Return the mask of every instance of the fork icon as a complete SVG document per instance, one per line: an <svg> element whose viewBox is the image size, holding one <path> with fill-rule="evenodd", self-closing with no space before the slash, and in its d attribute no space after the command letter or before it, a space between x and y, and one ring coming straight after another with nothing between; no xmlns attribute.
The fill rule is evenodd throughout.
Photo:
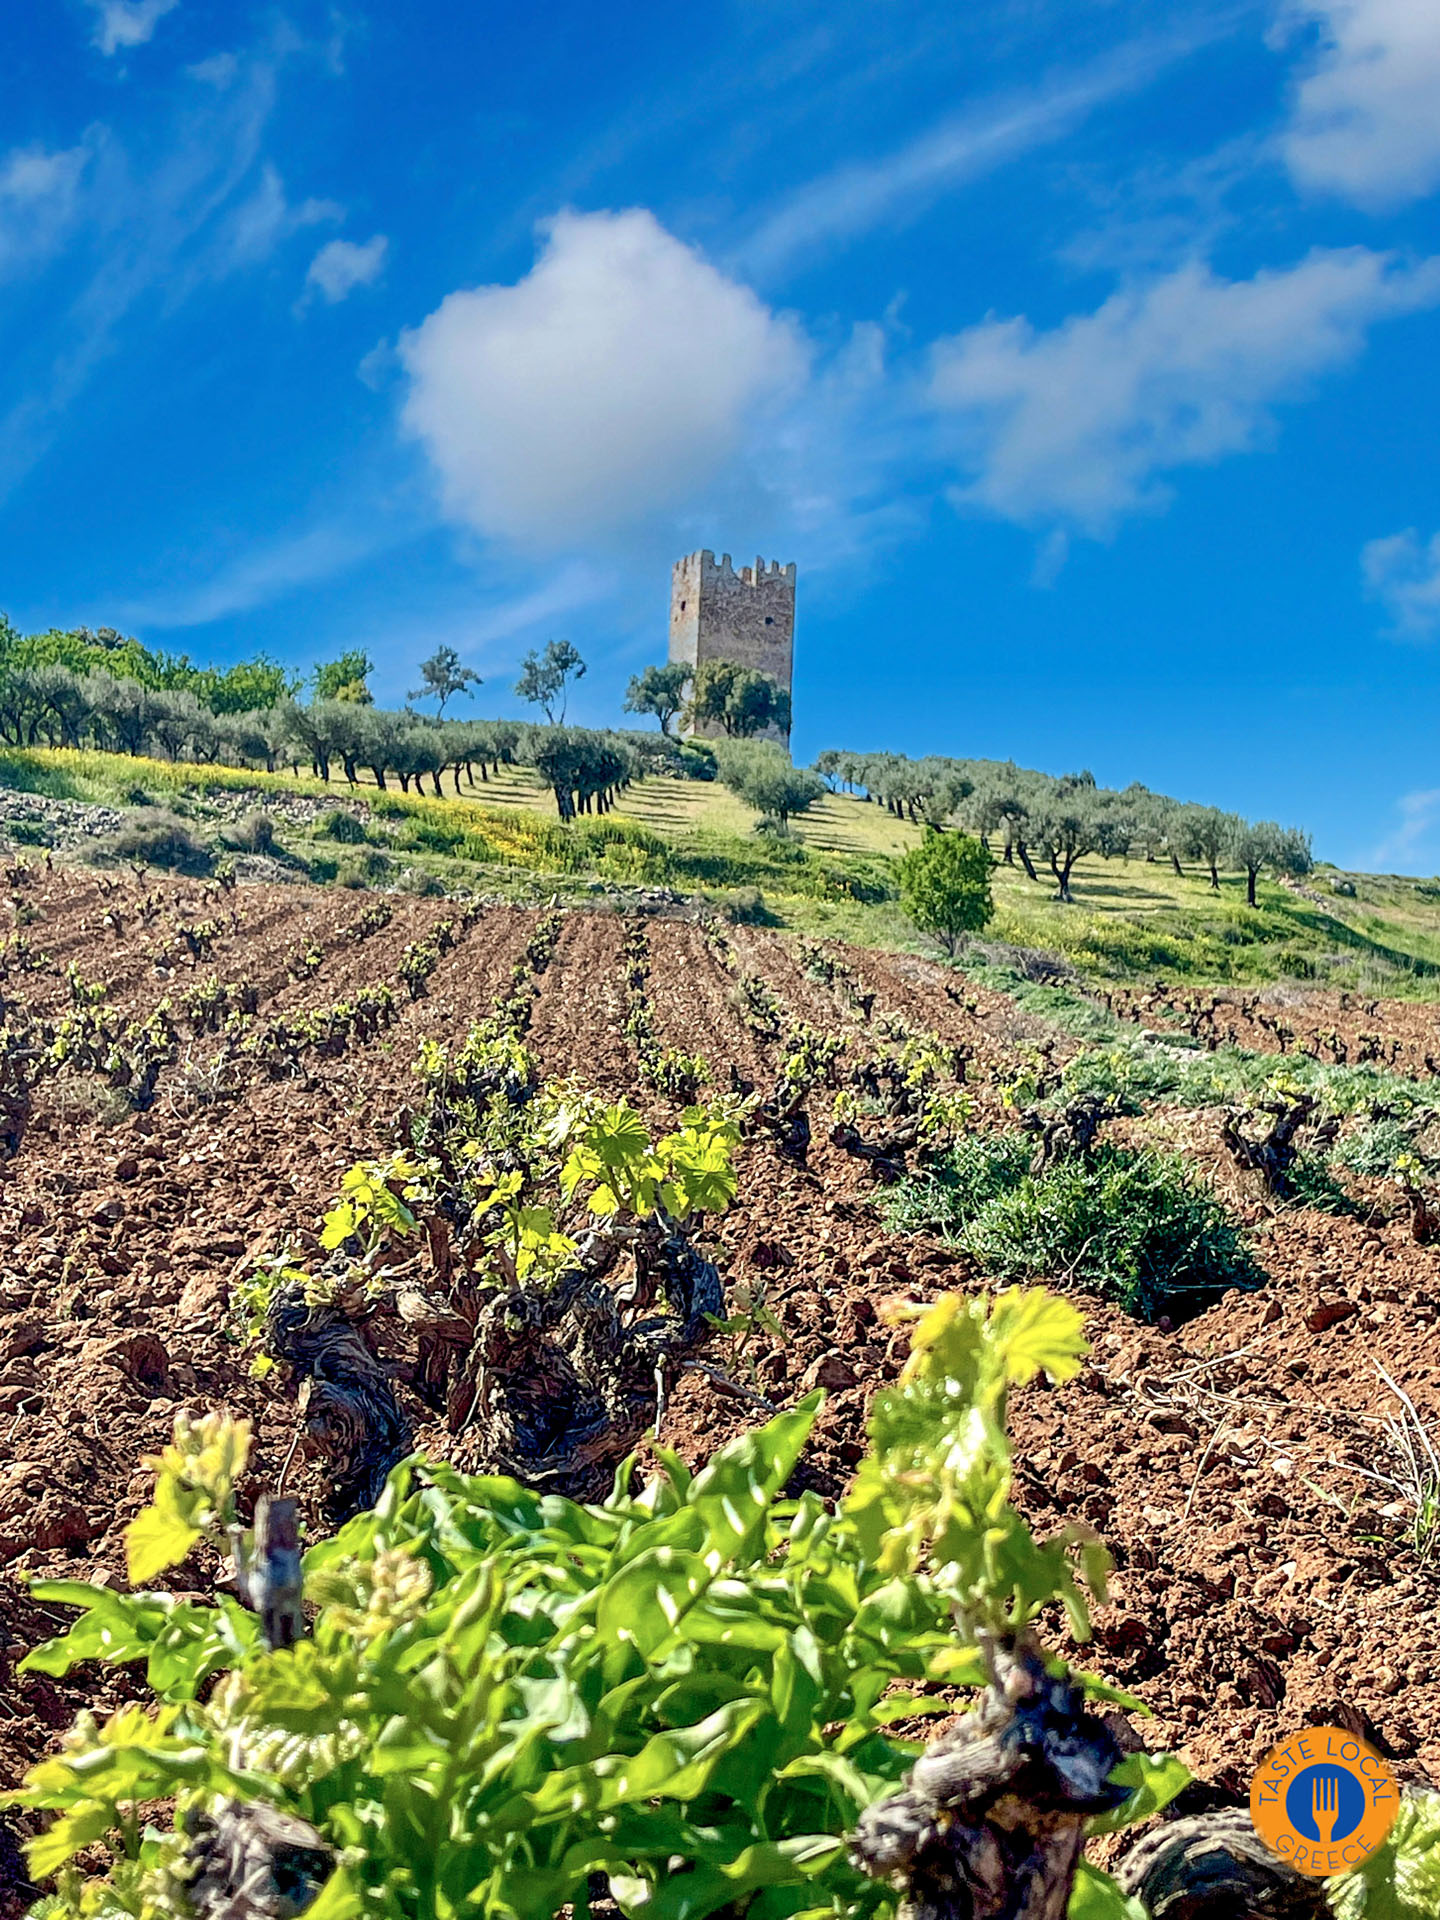
<svg viewBox="0 0 1440 1920"><path fill-rule="evenodd" d="M1339 1781L1333 1776L1318 1776L1312 1782L1312 1794L1311 1813L1322 1845L1330 1846L1339 1815Z"/></svg>

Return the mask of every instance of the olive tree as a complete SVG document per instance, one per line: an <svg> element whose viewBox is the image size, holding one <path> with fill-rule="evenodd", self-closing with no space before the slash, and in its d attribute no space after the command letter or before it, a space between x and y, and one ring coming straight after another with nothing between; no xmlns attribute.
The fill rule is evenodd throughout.
<svg viewBox="0 0 1440 1920"><path fill-rule="evenodd" d="M777 744L765 742L746 742L723 746L716 756L722 782L746 804L765 817L786 825L792 815L803 813L825 795L824 782L813 772L795 768L787 755Z"/></svg>
<svg viewBox="0 0 1440 1920"><path fill-rule="evenodd" d="M1256 885L1259 874L1266 869L1299 877L1309 872L1313 864L1308 836L1296 828L1283 828L1274 822L1247 823L1236 820L1227 848L1228 857L1245 872L1247 905L1257 906Z"/></svg>
<svg viewBox="0 0 1440 1920"><path fill-rule="evenodd" d="M687 688L693 673L691 667L683 661L660 666L651 665L630 681L624 701L624 710L631 713L652 715L658 720L663 734L670 737L673 720L684 710Z"/></svg>
<svg viewBox="0 0 1440 1920"><path fill-rule="evenodd" d="M548 725L563 725L567 711L569 684L585 675L586 663L569 640L550 640L542 654L532 651L525 656L515 690L520 698L543 709Z"/></svg>
<svg viewBox="0 0 1440 1920"><path fill-rule="evenodd" d="M791 723L791 698L771 676L726 660L703 661L694 674L689 712L691 725L718 725L729 738L748 739L771 727L788 736Z"/></svg>
<svg viewBox="0 0 1440 1920"><path fill-rule="evenodd" d="M407 694L407 700L435 697L437 701L436 718L442 718L447 701L461 694L469 694L470 687L482 684L481 675L476 671L462 665L460 656L454 648L441 644L436 652L420 664L421 688Z"/></svg>

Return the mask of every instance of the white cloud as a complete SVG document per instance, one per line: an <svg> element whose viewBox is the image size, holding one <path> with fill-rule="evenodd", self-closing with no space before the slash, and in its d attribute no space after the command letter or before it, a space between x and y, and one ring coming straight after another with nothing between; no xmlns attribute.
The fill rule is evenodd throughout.
<svg viewBox="0 0 1440 1920"><path fill-rule="evenodd" d="M1362 550L1361 561L1367 594L1387 607L1399 636L1428 637L1440 629L1440 531L1423 543L1414 529L1370 541Z"/></svg>
<svg viewBox="0 0 1440 1920"><path fill-rule="evenodd" d="M14 150L0 161L0 273L51 251L73 221L80 184L89 155L88 147L82 145L66 150L50 151L37 147Z"/></svg>
<svg viewBox="0 0 1440 1920"><path fill-rule="evenodd" d="M1440 9L1435 0L1289 0L1285 15L1290 23L1319 22L1321 39L1318 55L1297 89L1291 122L1280 143L1291 174L1302 186L1339 195L1365 207L1384 207L1423 195L1440 186Z"/></svg>
<svg viewBox="0 0 1440 1920"><path fill-rule="evenodd" d="M447 512L472 527L528 545L561 547L683 508L727 467L764 416L804 379L808 352L796 328L663 229L647 210L561 215L547 225L541 257L519 283L455 292L399 345L410 386L402 417L436 467Z"/></svg>
<svg viewBox="0 0 1440 1920"><path fill-rule="evenodd" d="M388 237L379 233L362 245L339 238L322 247L310 264L306 278L306 289L315 291L331 304L341 301L357 287L373 283L383 271L389 246Z"/></svg>
<svg viewBox="0 0 1440 1920"><path fill-rule="evenodd" d="M1296 394L1316 375L1355 358L1373 321L1440 301L1440 259L1409 266L1362 248L1314 251L1294 267L1227 282L1196 261L1150 283L1123 288L1097 309L1042 332L1023 317L988 320L936 345L929 394L968 478L954 497L1020 523L1057 522L1102 535L1125 513L1162 506L1170 496L1161 474L1184 465L1207 464L1264 443L1272 429L1274 404Z"/></svg>
<svg viewBox="0 0 1440 1920"><path fill-rule="evenodd" d="M139 46L150 40L160 20L178 4L178 0L87 0L96 14L95 43L104 55L111 56L119 50Z"/></svg>

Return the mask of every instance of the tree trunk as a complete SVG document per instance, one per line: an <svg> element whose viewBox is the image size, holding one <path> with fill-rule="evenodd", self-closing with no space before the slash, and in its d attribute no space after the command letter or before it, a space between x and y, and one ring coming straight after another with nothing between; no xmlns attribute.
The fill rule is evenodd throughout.
<svg viewBox="0 0 1440 1920"><path fill-rule="evenodd" d="M388 791L384 767L379 765L372 765L370 769L376 781L378 790L383 791Z"/></svg>
<svg viewBox="0 0 1440 1920"><path fill-rule="evenodd" d="M1247 904L1252 908L1257 906L1256 889L1257 871L1253 868L1247 868Z"/></svg>
<svg viewBox="0 0 1440 1920"><path fill-rule="evenodd" d="M1217 892L1221 891L1217 863L1217 857L1211 853L1209 860L1210 885L1212 890Z"/></svg>
<svg viewBox="0 0 1440 1920"><path fill-rule="evenodd" d="M1183 871L1177 853L1172 849L1170 853L1171 861L1175 877L1184 879Z"/></svg>
<svg viewBox="0 0 1440 1920"><path fill-rule="evenodd" d="M1025 871L1029 878L1038 884L1038 876L1024 841L1016 841L1016 848Z"/></svg>
<svg viewBox="0 0 1440 1920"><path fill-rule="evenodd" d="M441 769L432 770L432 782L435 796L443 799L443 790L441 784Z"/></svg>

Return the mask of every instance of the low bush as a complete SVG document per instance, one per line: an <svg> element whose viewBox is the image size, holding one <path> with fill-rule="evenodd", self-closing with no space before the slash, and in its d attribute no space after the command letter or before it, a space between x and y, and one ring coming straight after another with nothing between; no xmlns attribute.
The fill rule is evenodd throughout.
<svg viewBox="0 0 1440 1920"><path fill-rule="evenodd" d="M343 887L358 889L378 884L389 878L393 870L392 863L384 853L374 847L350 853L339 862L334 878Z"/></svg>
<svg viewBox="0 0 1440 1920"><path fill-rule="evenodd" d="M721 902L721 909L726 919L732 924L755 925L768 925L776 923L776 916L770 912L762 891L757 887L740 887L723 896Z"/></svg>
<svg viewBox="0 0 1440 1920"><path fill-rule="evenodd" d="M1181 1157L1104 1143L1091 1156L1064 1158L1038 1174L1030 1172L1031 1142L1023 1134L963 1138L936 1170L905 1182L889 1202L888 1223L900 1230L928 1230L942 1234L971 1255L989 1275L1007 1280L1043 1275L1053 1283L1099 1293L1143 1321L1187 1319L1233 1288L1256 1288L1264 1278L1215 1194L1193 1175Z"/></svg>
<svg viewBox="0 0 1440 1920"><path fill-rule="evenodd" d="M223 831L221 837L225 845L237 851L266 855L273 853L277 845L276 823L271 815L262 809L256 808L248 812L236 823Z"/></svg>
<svg viewBox="0 0 1440 1920"><path fill-rule="evenodd" d="M213 866L213 855L197 837L188 822L173 812L161 809L145 809L137 813L116 832L95 842L95 856L102 861L126 860L194 875L207 874Z"/></svg>
<svg viewBox="0 0 1440 1920"><path fill-rule="evenodd" d="M352 845L363 844L368 840L366 825L355 814L344 808L336 807L320 816L315 825L315 835L340 843Z"/></svg>
<svg viewBox="0 0 1440 1920"><path fill-rule="evenodd" d="M1400 1120L1387 1117L1367 1123L1342 1138L1331 1156L1333 1162L1343 1171L1362 1178L1385 1179L1392 1175L1401 1157L1414 1151L1411 1132Z"/></svg>
<svg viewBox="0 0 1440 1920"><path fill-rule="evenodd" d="M1027 1137L1013 1132L988 1135L963 1135L938 1166L916 1175L890 1190L882 1204L887 1225L894 1231L930 1231L956 1239L997 1196L1014 1190L1028 1173L1034 1146Z"/></svg>

